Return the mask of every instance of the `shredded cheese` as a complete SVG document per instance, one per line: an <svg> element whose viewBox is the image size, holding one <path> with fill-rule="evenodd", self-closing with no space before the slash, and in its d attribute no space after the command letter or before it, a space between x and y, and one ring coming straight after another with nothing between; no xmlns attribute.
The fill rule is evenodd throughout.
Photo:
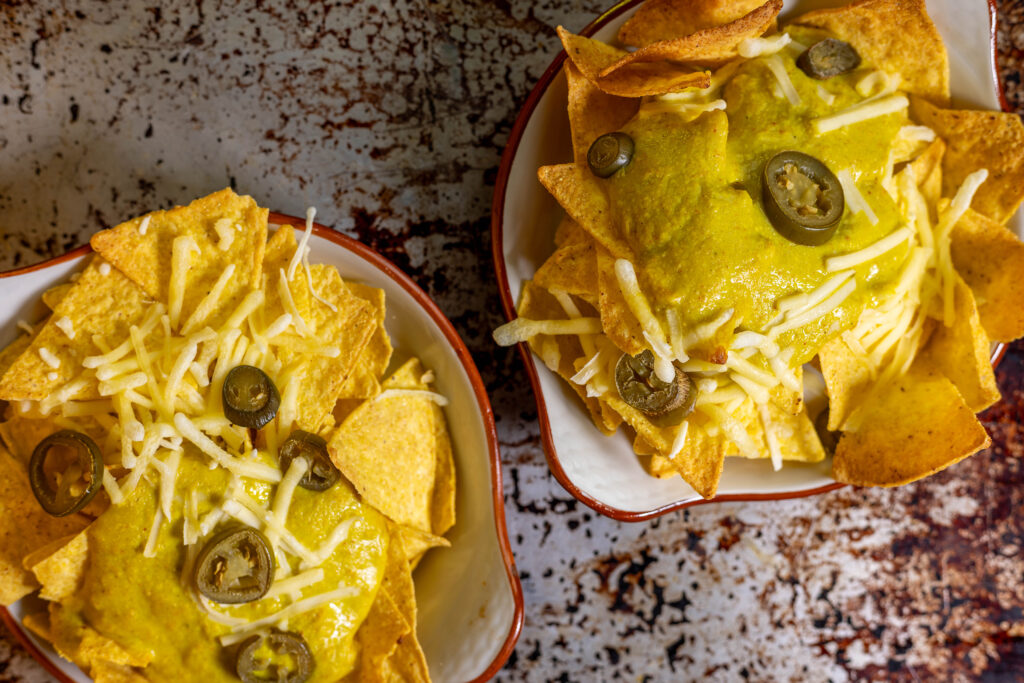
<svg viewBox="0 0 1024 683"><path fill-rule="evenodd" d="M227 251L232 244L235 236L235 232L233 222L230 218L219 218L214 225L214 229L218 237L218 242L217 247L219 251Z"/></svg>
<svg viewBox="0 0 1024 683"><path fill-rule="evenodd" d="M283 268L279 270L278 289L279 295L286 312L292 316L292 321L297 332L304 337L309 336L312 332L299 312L293 298L289 284L289 280Z"/></svg>
<svg viewBox="0 0 1024 683"><path fill-rule="evenodd" d="M864 213L872 225L876 225L879 219L867 201L861 193L849 169L843 169L835 174L842 187L846 202L852 213Z"/></svg>
<svg viewBox="0 0 1024 683"><path fill-rule="evenodd" d="M909 100L904 95L893 95L877 100L865 101L829 116L813 119L812 124L817 134L822 134L878 117L901 111L909 106Z"/></svg>
<svg viewBox="0 0 1024 683"><path fill-rule="evenodd" d="M858 251L826 259L826 271L834 272L853 268L873 260L903 244L913 236L914 232L908 227L903 227L894 231L885 237Z"/></svg>
<svg viewBox="0 0 1024 683"><path fill-rule="evenodd" d="M175 238L172 244L171 267L171 277L169 285L168 302L168 313L171 326L177 328L182 308L187 280L187 273L190 267L190 258L193 253L200 253L199 247L190 235L183 235Z"/></svg>
<svg viewBox="0 0 1024 683"><path fill-rule="evenodd" d="M766 38L748 38L741 41L737 48L739 55L745 58L750 59L757 57L773 55L780 51L791 43L792 39L787 33L780 33L776 35Z"/></svg>
<svg viewBox="0 0 1024 683"><path fill-rule="evenodd" d="M527 341L537 335L570 335L597 334L602 331L600 318L580 318L569 320L536 320L520 317L495 329L492 335L496 343L500 346L508 346Z"/></svg>
<svg viewBox="0 0 1024 683"><path fill-rule="evenodd" d="M586 361L577 373L570 378L570 381L582 386L587 384L601 369L601 352L599 349L595 354Z"/></svg>
<svg viewBox="0 0 1024 683"><path fill-rule="evenodd" d="M803 326L815 320L836 310L856 288L855 280L849 279L834 293L816 306L806 309L799 314L787 318L782 322L770 329L768 333L770 337L776 338L783 333Z"/></svg>
<svg viewBox="0 0 1024 683"><path fill-rule="evenodd" d="M104 262L99 265L98 270L101 275L106 276L110 274L111 268L110 264L108 262Z"/></svg>
<svg viewBox="0 0 1024 683"><path fill-rule="evenodd" d="M275 467L258 462L242 460L229 454L195 427L187 416L180 412L175 414L173 419L174 425L182 437L189 441L207 455L217 464L231 472L242 476L266 482L275 483L281 480L281 472Z"/></svg>
<svg viewBox="0 0 1024 683"><path fill-rule="evenodd" d="M70 339L74 339L76 335L72 320L67 316L63 316L55 321L55 325Z"/></svg>
<svg viewBox="0 0 1024 683"><path fill-rule="evenodd" d="M800 96L792 82L784 65L778 55L773 54L764 58L764 62L776 79L783 93L791 106L799 106L802 101Z"/></svg>
<svg viewBox="0 0 1024 683"><path fill-rule="evenodd" d="M759 415L769 449L772 466L774 471L778 471L782 468L783 461L781 449L774 431L774 426L766 405L758 405Z"/></svg>
<svg viewBox="0 0 1024 683"><path fill-rule="evenodd" d="M60 359L46 347L40 346L38 349L38 353L45 364L52 368L56 369L60 367L61 363Z"/></svg>

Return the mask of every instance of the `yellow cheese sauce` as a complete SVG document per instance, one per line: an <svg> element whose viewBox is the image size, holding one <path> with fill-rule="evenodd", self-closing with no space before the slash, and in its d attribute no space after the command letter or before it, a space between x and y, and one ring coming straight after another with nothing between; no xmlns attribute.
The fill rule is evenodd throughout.
<svg viewBox="0 0 1024 683"><path fill-rule="evenodd" d="M885 115L822 134L815 133L812 121L865 100L855 89L856 83L873 69L867 63L852 73L820 81L806 75L794 64L799 51L786 48L778 54L801 100L796 106L778 92L778 82L762 57L743 62L721 92L727 108L698 115L659 110L643 111L621 129L636 141L632 162L605 182L615 222L634 251L640 281L657 313L674 306L685 328L713 319L726 309L734 309L743 329L762 331L778 314L775 303L788 295L812 291L835 274L825 271L825 259L867 247L900 227L902 218L894 200L883 188L892 143L908 120L904 112ZM768 159L783 150L796 150L818 158L834 173L848 169L879 222L872 224L864 212L854 213L848 203L836 233L822 246L803 246L787 240L772 227L761 205L761 173ZM834 312L778 337L779 344L795 347L794 364L809 360L829 338L854 325L861 311L888 296L910 249L905 243L856 268L856 289ZM793 37L808 46L822 37L821 33L792 29ZM836 99L829 105L818 91L821 86Z"/></svg>
<svg viewBox="0 0 1024 683"><path fill-rule="evenodd" d="M201 493L200 518L221 502L231 476L223 469L210 469L204 457L187 447L178 472L174 518L160 529L155 558L142 557L158 502L157 489L145 481L121 504L108 509L87 529L89 550L82 588L71 601L50 606L55 644L69 655L75 651L82 623L89 625L139 659L152 661L141 673L151 681L237 681L231 654L235 648L223 648L217 639L231 629L210 619L188 590L192 577L182 577L186 554L182 541L182 500L194 489ZM354 597L340 599L289 620L286 629L303 635L317 664L310 681L336 681L352 670L356 660L355 633L370 609L382 580L389 537L383 516L360 502L349 484L343 481L321 493L296 488L285 527L308 549L315 551L341 521L353 519L346 539L322 565L325 580L301 590L303 599L347 585L358 590ZM218 612L251 621L276 612L292 602L286 595L237 606L212 605ZM274 486L246 480L246 492L262 505L273 499ZM234 522L226 519L217 528L222 529ZM299 561L290 559L297 574Z"/></svg>

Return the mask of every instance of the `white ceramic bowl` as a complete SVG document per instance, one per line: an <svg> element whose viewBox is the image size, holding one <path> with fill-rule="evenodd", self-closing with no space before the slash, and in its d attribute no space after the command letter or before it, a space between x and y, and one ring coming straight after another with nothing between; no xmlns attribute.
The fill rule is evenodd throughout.
<svg viewBox="0 0 1024 683"><path fill-rule="evenodd" d="M506 534L500 464L494 420L485 389L467 348L443 313L409 277L370 248L318 224L310 241L312 261L336 266L343 277L384 289L387 303L386 325L396 351L392 366L414 354L435 371L437 390L451 400L446 410L457 469L457 523L447 535L453 547L429 552L414 573L419 619L418 632L434 682L486 681L498 671L511 653L523 623L522 591ZM5 294L0 301L0 349L15 338L18 319L36 321L46 314L40 299L42 292L83 267L89 248L85 246L64 256L31 267L0 274ZM37 659L62 681L88 682L89 678L20 626L20 619L35 598L21 600L0 615ZM302 226L305 221L271 213L270 223Z"/></svg>
<svg viewBox="0 0 1024 683"><path fill-rule="evenodd" d="M500 167L492 209L492 240L496 269L506 315L512 319L522 286L554 249L552 235L564 212L537 180L537 167L571 160L572 152L566 107L567 88L562 66L566 56L564 51L557 56L530 95L515 124ZM539 418L549 466L560 483L578 499L603 514L624 521L639 521L705 501L682 478L656 479L645 473L632 451L631 442L622 431L607 438L594 427L575 394L521 344L521 350L537 399ZM949 55L954 106L1000 110L1005 104L995 72L995 0L927 0L928 10L944 39ZM830 477L831 461L814 464L786 464L780 472L772 472L768 459L757 461L728 457L715 501L778 499L819 494L841 486ZM642 2L630 0L615 6L583 30L582 34L613 42L618 29ZM848 0L786 0L780 22L814 9L844 5ZM1016 230L1021 235L1020 213L1013 219Z"/></svg>

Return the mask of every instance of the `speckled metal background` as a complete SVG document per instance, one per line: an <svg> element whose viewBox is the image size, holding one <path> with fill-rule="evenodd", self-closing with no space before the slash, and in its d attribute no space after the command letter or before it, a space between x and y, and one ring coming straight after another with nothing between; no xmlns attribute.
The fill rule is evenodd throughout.
<svg viewBox="0 0 1024 683"><path fill-rule="evenodd" d="M319 2L203 0L191 2L3 2L0 12L0 269L60 254L120 218L181 203L229 184L280 211L301 215L307 204L319 207L318 219L373 246L413 276L451 318L469 345L492 394L503 451L509 527L527 599L526 627L501 680L523 680L1024 680L1024 531L1020 425L1024 414L1024 344L1012 346L998 372L1005 400L984 415L994 447L925 482L892 491L846 489L813 499L774 503L711 505L630 526L598 517L566 494L548 473L539 441L534 404L517 353L493 348L488 331L503 321L489 253L489 206L498 159L519 106L557 49L554 26L582 27L608 5L600 0L420 0ZM1009 101L1024 108L1020 71L1024 58L1024 0L1000 0L1000 56ZM49 677L0 631L0 681L44 681Z"/></svg>

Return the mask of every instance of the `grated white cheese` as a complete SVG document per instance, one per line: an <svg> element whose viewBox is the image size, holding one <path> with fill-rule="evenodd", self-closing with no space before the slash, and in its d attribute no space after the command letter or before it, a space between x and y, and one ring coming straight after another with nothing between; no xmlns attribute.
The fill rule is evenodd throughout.
<svg viewBox="0 0 1024 683"><path fill-rule="evenodd" d="M904 95L892 95L876 100L864 101L834 114L824 117L813 119L812 124L817 134L822 134L878 117L901 111L909 106L909 100Z"/></svg>
<svg viewBox="0 0 1024 683"><path fill-rule="evenodd" d="M776 338L783 333L803 326L823 316L831 313L841 305L849 295L856 290L856 281L850 278L837 291L816 306L806 309L799 314L791 317L787 316L785 320L767 331L770 337Z"/></svg>
<svg viewBox="0 0 1024 683"><path fill-rule="evenodd" d="M293 298L289 284L289 279L283 269L279 269L278 290L283 305L285 309L292 317L292 321L297 332L304 337L309 336L312 332L299 312Z"/></svg>
<svg viewBox="0 0 1024 683"><path fill-rule="evenodd" d="M828 258L825 263L827 272L835 272L853 268L875 259L901 245L914 236L914 231L908 227L902 227L870 245L858 251Z"/></svg>
<svg viewBox="0 0 1024 683"><path fill-rule="evenodd" d="M602 331L600 318L580 318L569 320L535 320L519 317L495 329L492 335L496 343L500 346L508 346L527 341L537 335L570 335L597 334Z"/></svg>
<svg viewBox="0 0 1024 683"><path fill-rule="evenodd" d="M781 59L776 54L764 58L764 62L776 79L783 93L791 106L799 106L802 101L800 96L792 82Z"/></svg>
<svg viewBox="0 0 1024 683"><path fill-rule="evenodd" d="M55 321L55 325L70 339L74 339L76 335L72 320L67 316L63 316Z"/></svg>
<svg viewBox="0 0 1024 683"><path fill-rule="evenodd" d="M822 86L821 84L818 84L816 88L816 93L818 96L826 105L831 106L834 104L836 97Z"/></svg>
<svg viewBox="0 0 1024 683"><path fill-rule="evenodd" d="M147 558L154 558L156 555L156 549L159 532L163 522L163 514L161 509L157 508L154 515L153 520L147 542L143 550L143 556Z"/></svg>
<svg viewBox="0 0 1024 683"><path fill-rule="evenodd" d="M570 381L582 386L587 384L601 369L601 356L602 352L599 349L593 356L586 361L577 373L570 378Z"/></svg>
<svg viewBox="0 0 1024 683"><path fill-rule="evenodd" d="M180 412L175 414L173 419L174 425L182 437L189 441L207 455L217 464L231 472L241 476L272 483L282 480L280 470L275 467L258 462L243 460L233 456L219 446L207 436L198 430L187 416Z"/></svg>
<svg viewBox="0 0 1024 683"><path fill-rule="evenodd" d="M772 467L774 471L779 471L783 463L782 452L773 428L773 424L769 414L767 406L763 405L758 406L759 415L769 449Z"/></svg>
<svg viewBox="0 0 1024 683"><path fill-rule="evenodd" d="M101 275L106 276L110 274L111 268L110 264L107 262L103 262L98 266L98 271Z"/></svg>
<svg viewBox="0 0 1024 683"><path fill-rule="evenodd" d="M748 38L741 41L737 48L739 55L745 58L750 59L757 57L773 55L780 51L791 43L792 39L787 33L780 33L776 35L766 38Z"/></svg>
<svg viewBox="0 0 1024 683"><path fill-rule="evenodd" d="M861 193L849 169L843 169L835 174L842 187L846 202L852 213L864 212L871 224L876 225L879 219L871 207Z"/></svg>
<svg viewBox="0 0 1024 683"><path fill-rule="evenodd" d="M54 369L58 369L61 365L60 359L46 347L40 346L38 349L38 353L45 364Z"/></svg>
<svg viewBox="0 0 1024 683"><path fill-rule="evenodd" d="M218 237L218 242L217 247L219 251L227 251L231 246L235 236L235 232L233 222L230 218L219 218L214 225L214 229Z"/></svg>
<svg viewBox="0 0 1024 683"><path fill-rule="evenodd" d="M295 272L305 252L310 237L312 233L313 222L316 214L316 209L313 207L308 207L306 211L306 225L304 234L287 268L287 281L291 281L294 278Z"/></svg>
<svg viewBox="0 0 1024 683"><path fill-rule="evenodd" d="M58 381L60 377L60 374L54 371L50 371L46 376L48 381L53 382Z"/></svg>
<svg viewBox="0 0 1024 683"><path fill-rule="evenodd" d="M168 313L171 327L177 328L182 308L187 280L187 273L190 267L191 254L196 253L201 253L198 246L190 235L183 235L175 238L172 244L171 267L171 277L169 285L168 302Z"/></svg>
<svg viewBox="0 0 1024 683"><path fill-rule="evenodd" d="M146 235L151 219L151 215L147 215L143 217L139 227L139 235Z"/></svg>
<svg viewBox="0 0 1024 683"><path fill-rule="evenodd" d="M262 599L270 599L285 595L293 594L318 583L324 580L325 573L322 567L317 567L298 574L274 581L270 588Z"/></svg>
<svg viewBox="0 0 1024 683"><path fill-rule="evenodd" d="M669 455L669 459L674 459L681 453L684 448L689 428L689 422L684 420L679 426L673 440Z"/></svg>

